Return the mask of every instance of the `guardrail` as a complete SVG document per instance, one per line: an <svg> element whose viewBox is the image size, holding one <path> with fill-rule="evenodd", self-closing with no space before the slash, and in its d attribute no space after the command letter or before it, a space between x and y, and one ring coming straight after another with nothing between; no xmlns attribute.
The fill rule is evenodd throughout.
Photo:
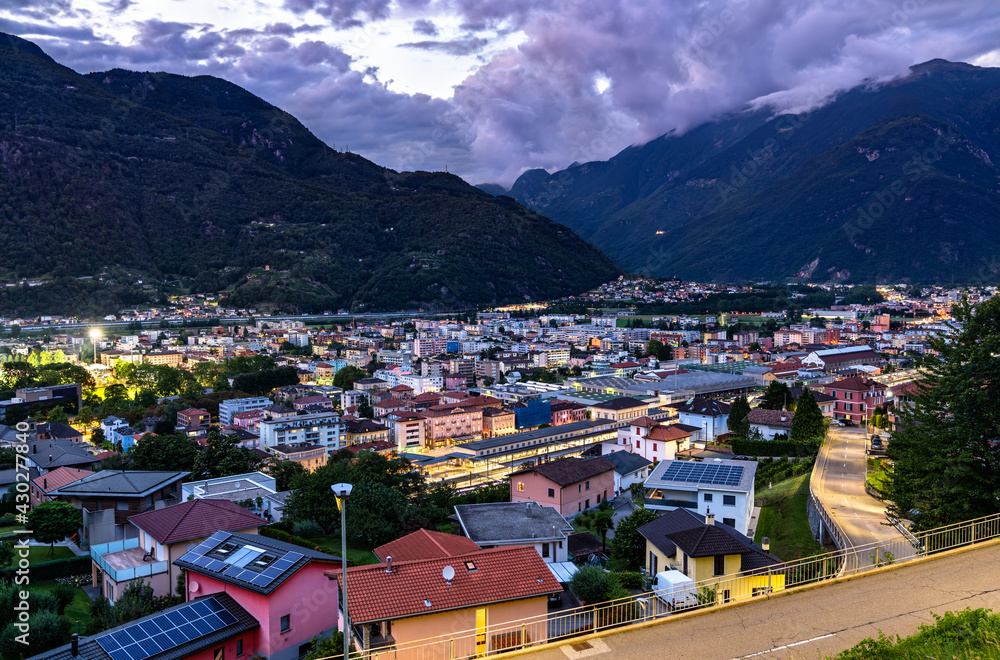
<svg viewBox="0 0 1000 660"><path fill-rule="evenodd" d="M725 603L767 598L772 593L796 586L833 580L846 573L863 573L881 566L904 563L917 558L1000 537L1000 513L915 534L908 531L893 539L844 549L749 572L711 578L694 583L690 590L697 602L688 607L672 607L653 590L620 599L487 626L409 642L397 642L394 646L351 653L350 659L379 660L445 660L496 655L506 651L530 647L640 622L667 618L681 612L714 607Z"/></svg>
<svg viewBox="0 0 1000 660"><path fill-rule="evenodd" d="M117 583L142 577L148 577L166 572L169 568L169 563L165 561L159 561L123 569L115 569L104 559L105 555L139 547L138 538L129 539L91 546L90 555L92 559L113 581Z"/></svg>
<svg viewBox="0 0 1000 660"><path fill-rule="evenodd" d="M814 485L818 477L826 467L827 457L823 455L823 461L819 460L818 456L810 476L809 493L810 501L820 518L820 541L822 542L824 528L837 548L844 552L850 552L853 548L852 544L823 503L815 493ZM842 569L848 565L845 561ZM819 453L823 452L822 446ZM823 468L819 467L822 462Z"/></svg>

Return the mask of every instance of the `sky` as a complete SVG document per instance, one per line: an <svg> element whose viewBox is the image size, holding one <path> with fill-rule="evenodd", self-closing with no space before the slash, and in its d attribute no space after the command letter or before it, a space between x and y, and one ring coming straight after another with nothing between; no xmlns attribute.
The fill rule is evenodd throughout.
<svg viewBox="0 0 1000 660"><path fill-rule="evenodd" d="M497 182L508 186L527 168L561 169L573 163L607 159L630 145L640 144L670 131L681 132L720 115L763 105L779 111L809 109L858 84L876 84L906 74L909 66L936 58L1000 67L1000 2L989 0L401 0L0 0L0 30L32 40L58 61L82 73L119 68L224 77L294 115L324 142L397 170L448 170L472 183Z"/></svg>

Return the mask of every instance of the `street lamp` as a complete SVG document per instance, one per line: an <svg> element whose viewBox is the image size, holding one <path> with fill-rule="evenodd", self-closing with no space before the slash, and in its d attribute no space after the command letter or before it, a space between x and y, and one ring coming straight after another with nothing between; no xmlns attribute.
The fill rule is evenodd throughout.
<svg viewBox="0 0 1000 660"><path fill-rule="evenodd" d="M89 335L92 340L94 347L94 362L97 363L98 359L98 354L97 341L101 336L100 331L96 328L90 330Z"/></svg>
<svg viewBox="0 0 1000 660"><path fill-rule="evenodd" d="M342 584L344 625L343 626L343 659L348 660L349 646L349 628L347 586L347 561L346 538L346 501L351 495L353 488L351 483L338 483L332 485L331 489L336 497L341 516L342 556Z"/></svg>

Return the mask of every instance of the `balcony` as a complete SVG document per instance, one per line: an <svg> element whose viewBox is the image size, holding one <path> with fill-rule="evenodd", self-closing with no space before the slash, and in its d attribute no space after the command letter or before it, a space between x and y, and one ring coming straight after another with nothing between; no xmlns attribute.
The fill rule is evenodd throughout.
<svg viewBox="0 0 1000 660"><path fill-rule="evenodd" d="M170 564L166 561L143 561L146 551L139 546L138 537L94 546L90 548L91 559L116 583L168 572Z"/></svg>
<svg viewBox="0 0 1000 660"><path fill-rule="evenodd" d="M657 509L671 509L678 508L697 509L697 501L672 499L652 496L651 494L647 493L644 500L647 507Z"/></svg>

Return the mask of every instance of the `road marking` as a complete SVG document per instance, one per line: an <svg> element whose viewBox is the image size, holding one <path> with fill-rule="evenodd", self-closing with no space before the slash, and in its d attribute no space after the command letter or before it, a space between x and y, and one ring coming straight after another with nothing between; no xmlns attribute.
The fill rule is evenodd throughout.
<svg viewBox="0 0 1000 660"><path fill-rule="evenodd" d="M759 652L743 656L733 660L739 660L742 658L751 658L768 654L777 651L783 650L835 636L835 633L824 635L801 641Z"/></svg>
<svg viewBox="0 0 1000 660"><path fill-rule="evenodd" d="M593 639L591 640L567 645L560 647L569 660L576 660L605 653L610 652L610 648L605 642L600 639Z"/></svg>

